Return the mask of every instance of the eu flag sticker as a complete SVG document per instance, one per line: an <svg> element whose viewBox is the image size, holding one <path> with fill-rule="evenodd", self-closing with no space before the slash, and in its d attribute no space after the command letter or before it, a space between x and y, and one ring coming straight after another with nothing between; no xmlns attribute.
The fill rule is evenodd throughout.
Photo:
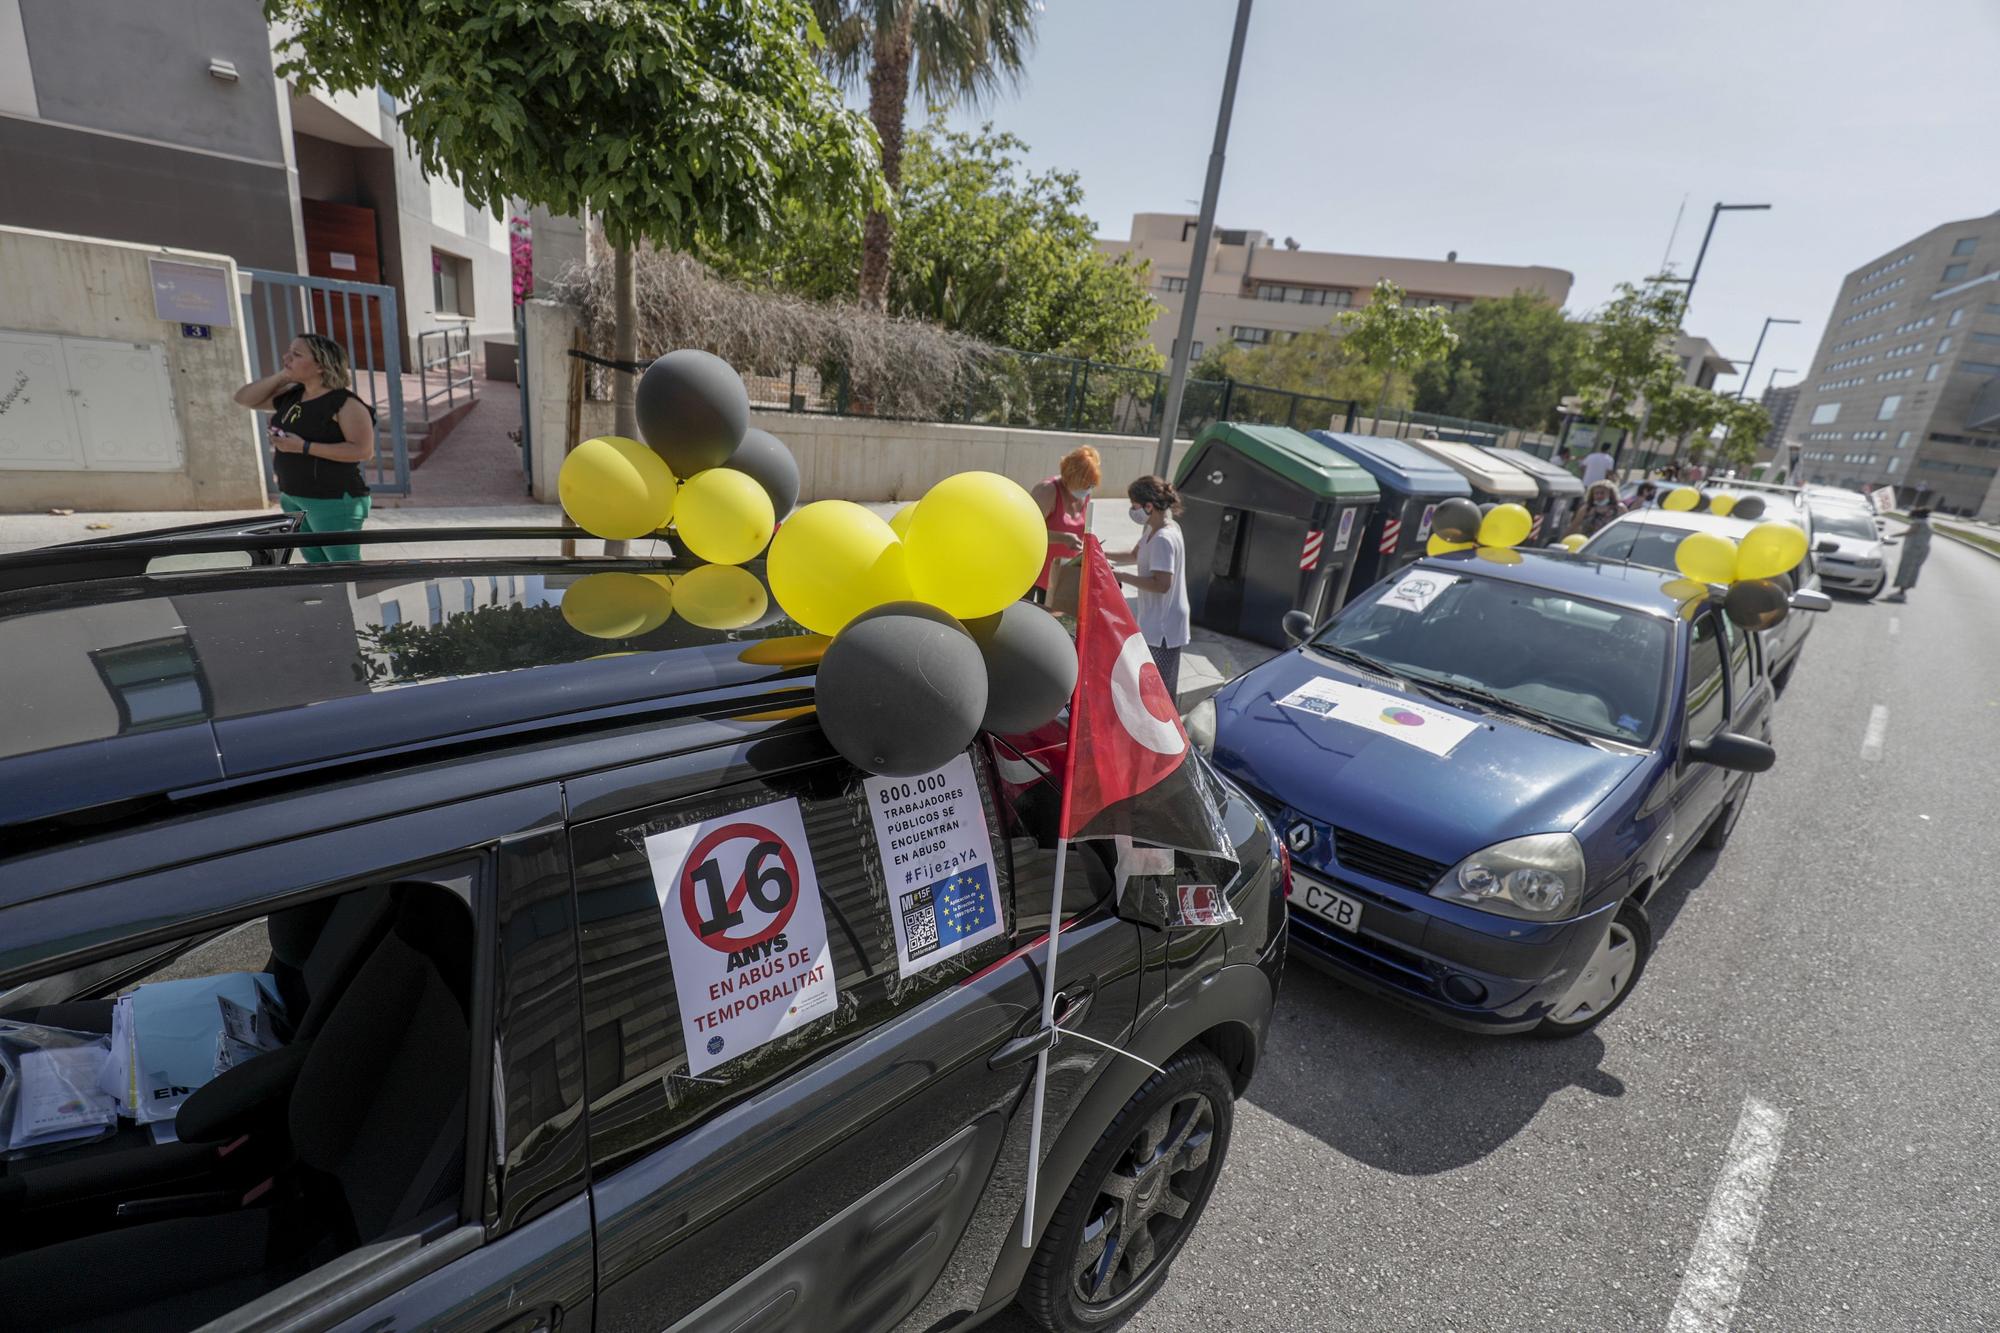
<svg viewBox="0 0 2000 1333"><path fill-rule="evenodd" d="M981 863L961 870L944 879L897 896L897 916L900 971L904 976L959 954L998 933L1002 925L990 867Z"/></svg>

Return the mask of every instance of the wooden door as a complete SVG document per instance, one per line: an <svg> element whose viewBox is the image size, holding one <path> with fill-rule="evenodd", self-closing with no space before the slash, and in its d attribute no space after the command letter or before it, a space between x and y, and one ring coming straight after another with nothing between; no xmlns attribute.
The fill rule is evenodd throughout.
<svg viewBox="0 0 2000 1333"><path fill-rule="evenodd" d="M307 269L310 276L374 284L382 283L375 211L369 208L308 199L300 202L307 249ZM358 367L382 367L384 361L381 303L375 299L329 297L320 293L309 293L313 327L343 344Z"/></svg>

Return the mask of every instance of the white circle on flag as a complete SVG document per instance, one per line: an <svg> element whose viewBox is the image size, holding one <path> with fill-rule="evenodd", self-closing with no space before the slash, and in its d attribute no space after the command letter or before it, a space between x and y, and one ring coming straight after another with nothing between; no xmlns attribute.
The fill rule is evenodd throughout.
<svg viewBox="0 0 2000 1333"><path fill-rule="evenodd" d="M1185 748L1185 738L1176 725L1155 715L1146 705L1141 690L1141 669L1155 664L1142 636L1134 633L1124 642L1114 665L1110 684L1114 709L1123 728L1143 747L1160 755L1179 755Z"/></svg>

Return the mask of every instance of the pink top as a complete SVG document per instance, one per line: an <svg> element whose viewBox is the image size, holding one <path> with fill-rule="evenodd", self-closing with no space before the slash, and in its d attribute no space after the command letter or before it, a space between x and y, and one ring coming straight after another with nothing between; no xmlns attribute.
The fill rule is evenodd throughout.
<svg viewBox="0 0 2000 1333"><path fill-rule="evenodd" d="M1054 503L1045 517L1045 524L1049 532L1071 534L1081 541L1087 530L1087 499L1079 512L1071 513L1068 506L1068 494L1059 476L1045 479L1042 484L1053 486L1055 493ZM1049 588L1054 561L1075 554L1066 547L1051 542L1041 575L1034 586L1045 591Z"/></svg>

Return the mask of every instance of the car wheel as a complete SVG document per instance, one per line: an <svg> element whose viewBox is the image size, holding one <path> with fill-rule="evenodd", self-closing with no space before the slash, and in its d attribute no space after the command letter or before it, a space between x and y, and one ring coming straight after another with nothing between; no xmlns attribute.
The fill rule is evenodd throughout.
<svg viewBox="0 0 2000 1333"><path fill-rule="evenodd" d="M1754 778L1745 777L1734 797L1717 814L1705 831L1699 845L1702 850L1719 851L1725 847L1746 803Z"/></svg>
<svg viewBox="0 0 2000 1333"><path fill-rule="evenodd" d="M1643 908L1638 903L1628 898L1620 907L1606 935L1574 983L1533 1033L1542 1037L1568 1037L1586 1033L1618 1009L1638 983L1653 948L1652 932Z"/></svg>
<svg viewBox="0 0 2000 1333"><path fill-rule="evenodd" d="M1119 1323L1154 1293L1204 1210L1227 1152L1233 1115L1233 1087L1216 1056L1198 1047L1180 1054L1136 1091L1098 1142L1060 1202L1022 1284L1021 1304L1043 1327L1061 1333L1081 1333Z"/></svg>

